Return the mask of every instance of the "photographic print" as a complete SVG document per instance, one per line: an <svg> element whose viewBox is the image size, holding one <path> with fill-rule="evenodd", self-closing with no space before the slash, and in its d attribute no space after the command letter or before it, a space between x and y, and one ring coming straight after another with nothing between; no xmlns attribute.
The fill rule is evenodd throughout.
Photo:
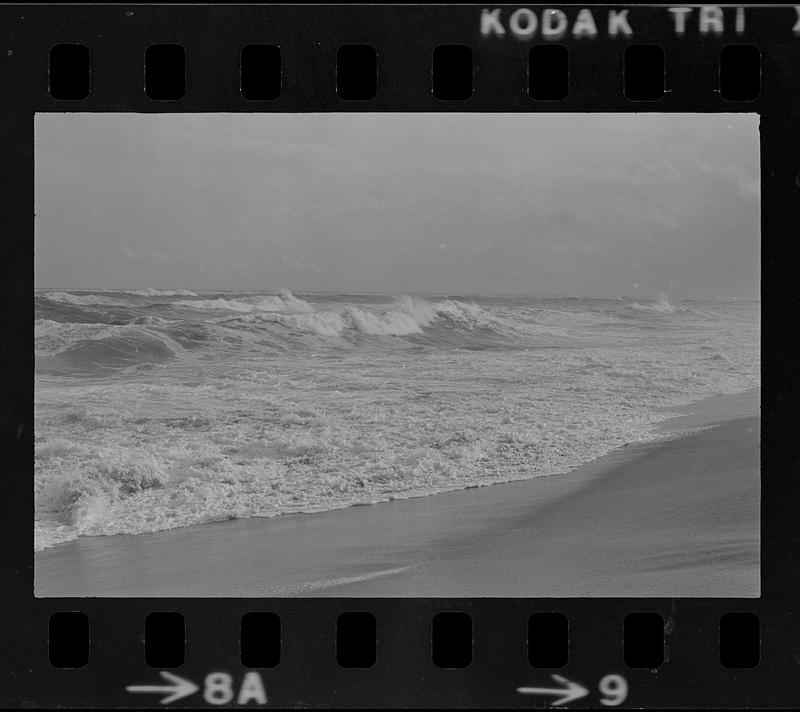
<svg viewBox="0 0 800 712"><path fill-rule="evenodd" d="M40 113L35 116L35 595L40 596L255 596L460 597L759 596L760 233L758 116L754 114L537 114L441 113L190 114Z"/></svg>

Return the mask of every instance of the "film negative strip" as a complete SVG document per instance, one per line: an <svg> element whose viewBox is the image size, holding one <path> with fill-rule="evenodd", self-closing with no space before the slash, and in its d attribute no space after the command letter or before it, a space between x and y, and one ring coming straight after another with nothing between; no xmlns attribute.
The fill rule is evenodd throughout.
<svg viewBox="0 0 800 712"><path fill-rule="evenodd" d="M794 341L800 210L800 8L792 6L314 5L6 5L0 7L2 358L0 701L3 707L797 707L800 660L795 405L799 402Z"/></svg>

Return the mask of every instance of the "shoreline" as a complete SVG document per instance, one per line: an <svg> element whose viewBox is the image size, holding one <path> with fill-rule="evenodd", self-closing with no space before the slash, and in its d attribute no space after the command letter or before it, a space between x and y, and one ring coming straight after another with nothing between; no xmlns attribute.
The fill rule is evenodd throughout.
<svg viewBox="0 0 800 712"><path fill-rule="evenodd" d="M656 425L666 435L696 429L675 438L630 444L566 473L321 512L215 522L145 534L84 537L35 553L36 596L595 596L759 596L758 440L760 388L738 394L714 397L665 411L676 415Z"/></svg>
<svg viewBox="0 0 800 712"><path fill-rule="evenodd" d="M393 494L383 499L371 501L358 501L328 508L281 512L268 516L252 515L248 517L241 517L203 521L182 526L134 533L127 532L101 535L80 535L34 551L37 555L84 539L112 537L148 536L154 534L188 528L224 525L234 521L250 519L271 519L283 517L318 515L357 507L378 506L390 503L451 494L469 490L509 485L540 478L562 477L597 463L601 463L616 452L628 452L624 448L655 445L705 427L712 427L747 412L757 413L760 406L760 386L736 393L711 396L683 405L654 408L654 411L663 413L669 417L654 423L652 437L644 441L632 441L563 472L536 474L492 482L485 482L429 492L421 492Z"/></svg>

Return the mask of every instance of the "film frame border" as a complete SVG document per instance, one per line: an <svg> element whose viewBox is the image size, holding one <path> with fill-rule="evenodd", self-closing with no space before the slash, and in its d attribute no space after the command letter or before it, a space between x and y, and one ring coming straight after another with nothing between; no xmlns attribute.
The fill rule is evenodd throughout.
<svg viewBox="0 0 800 712"><path fill-rule="evenodd" d="M624 674L631 691L622 706L797 706L800 693L794 692L800 649L794 609L799 541L794 517L800 498L791 466L798 461L792 430L792 405L800 399L793 375L793 302L800 252L791 239L799 233L800 140L795 129L800 112L800 95L795 88L800 57L793 6L747 8L747 30L742 36L677 34L664 6L559 6L572 20L580 8L628 10L634 38L561 39L570 52L570 92L562 101L534 101L526 94L527 41L480 38L480 10L501 8L506 15L521 6L442 5L436 6L315 5L311 6L10 6L0 6L0 94L4 102L0 158L3 174L2 346L2 429L5 477L0 478L0 568L5 582L1 613L0 706L150 706L156 699L130 696L124 686L158 678L144 662L141 639L145 616L152 611L181 611L187 626L187 660L175 673L197 681L216 669L240 676L246 671L239 660L239 618L248 611L269 610L281 616L283 645L280 666L261 672L272 706L531 706L515 688L549 678L529 665L526 652L526 618L538 611L559 611L570 618L570 660L559 672L588 686L610 673ZM211 112L401 111L562 112L758 112L761 118L762 322L762 596L758 599L582 598L552 599L37 599L33 597L32 496L29 477L33 460L33 113L41 111ZM675 624L665 640L669 660L656 671L626 668L622 655L622 624L627 612L655 611ZM91 618L92 649L89 665L77 670L53 669L47 658L47 627L51 612L81 610ZM717 91L718 54L726 43L756 44L762 54L761 96L753 102L725 102ZM631 102L622 91L622 52L633 42L664 46L668 90L658 102ZM431 617L444 610L466 611L474 621L472 665L459 670L437 669L431 661L429 634ZM281 46L284 83L280 96L272 102L249 102L239 94L239 51L249 43ZM186 94L175 101L153 101L144 94L142 83L144 50L154 42L182 44L187 57ZM761 622L761 661L755 669L727 669L720 665L716 628L721 615L733 611L753 611ZM48 54L53 43L82 43L91 49L92 84L86 100L54 100L48 93ZM474 91L470 99L446 101L431 96L430 57L435 45L471 44L475 60ZM380 75L375 99L353 102L336 97L335 56L341 44L369 44L377 49ZM368 610L376 616L379 644L375 666L365 669L340 668L335 658L335 624L339 613ZM175 707L201 703L198 696L174 702ZM583 701L597 705L597 694ZM546 6L527 6L539 14Z"/></svg>

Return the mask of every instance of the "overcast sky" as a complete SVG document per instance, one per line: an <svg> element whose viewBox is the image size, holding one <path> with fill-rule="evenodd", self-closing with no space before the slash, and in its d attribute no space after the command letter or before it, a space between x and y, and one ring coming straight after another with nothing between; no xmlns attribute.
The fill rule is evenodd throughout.
<svg viewBox="0 0 800 712"><path fill-rule="evenodd" d="M633 296L758 298L760 271L758 116L739 114L365 114L72 114L36 114L36 286L80 289L123 288L245 289L360 292Z"/></svg>

